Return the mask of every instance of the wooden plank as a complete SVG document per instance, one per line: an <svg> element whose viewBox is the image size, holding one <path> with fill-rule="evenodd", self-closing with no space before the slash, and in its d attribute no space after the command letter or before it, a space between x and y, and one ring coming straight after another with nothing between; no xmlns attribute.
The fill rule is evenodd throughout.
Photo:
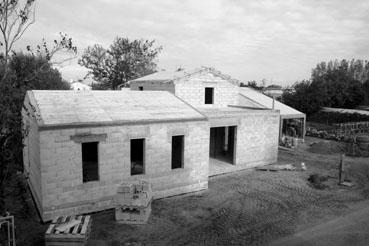
<svg viewBox="0 0 369 246"><path fill-rule="evenodd" d="M59 223L64 223L67 218L66 216L62 216ZM56 234L60 234L60 231L56 230L55 233Z"/></svg>
<svg viewBox="0 0 369 246"><path fill-rule="evenodd" d="M73 230L76 225L68 229L67 233L69 234L72 233ZM68 222L75 220L77 220L77 216L70 216L70 221Z"/></svg>
<svg viewBox="0 0 369 246"><path fill-rule="evenodd" d="M79 224L75 226L72 232L72 234L76 234L77 233L80 226L82 222L82 216L78 216L78 218L77 219L81 222Z"/></svg>
<svg viewBox="0 0 369 246"><path fill-rule="evenodd" d="M81 240L85 238L85 235L78 234L72 235L74 234L67 234L69 235L63 234L50 234L45 236L45 239L53 241L60 240L72 241L76 241Z"/></svg>
<svg viewBox="0 0 369 246"><path fill-rule="evenodd" d="M61 232L68 233L70 229L79 224L80 224L80 221L75 219L73 219L61 224L57 226L56 227L55 229Z"/></svg>
<svg viewBox="0 0 369 246"><path fill-rule="evenodd" d="M69 216L63 216L61 222L59 223L65 223L68 217Z"/></svg>
<svg viewBox="0 0 369 246"><path fill-rule="evenodd" d="M46 234L50 234L55 226L55 224L51 224L46 232Z"/></svg>
<svg viewBox="0 0 369 246"><path fill-rule="evenodd" d="M81 234L85 234L87 229L88 223L89 225L90 217L88 214L85 218L81 231L80 235Z"/></svg>
<svg viewBox="0 0 369 246"><path fill-rule="evenodd" d="M55 219L51 222L54 224L57 223L57 222L60 217L58 217L54 218Z"/></svg>

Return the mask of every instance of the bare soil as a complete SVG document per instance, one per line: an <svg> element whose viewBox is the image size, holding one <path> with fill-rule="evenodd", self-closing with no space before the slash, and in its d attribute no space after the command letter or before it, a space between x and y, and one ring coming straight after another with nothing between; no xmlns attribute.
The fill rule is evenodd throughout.
<svg viewBox="0 0 369 246"><path fill-rule="evenodd" d="M293 151L280 151L278 164L299 164L304 161L308 171L282 171L274 172L250 170L214 177L209 179L209 189L205 191L167 198L153 201L151 216L147 225L124 225L115 223L113 209L93 214L93 224L89 245L265 245L286 238L292 237L297 233L338 218L344 215L350 215L355 209L355 205L369 201L369 158L358 158L346 157L345 177L353 182L356 186L349 188L338 185L338 166L341 155L335 151L327 153L321 148L318 154L310 151L310 143L323 141L319 139L307 138L305 144L301 144ZM40 245L45 225L33 223L28 226L33 226L33 234L22 231L17 234L19 245ZM314 173L329 176L328 180L324 182L327 188L322 190L316 189L307 182L308 176Z"/></svg>

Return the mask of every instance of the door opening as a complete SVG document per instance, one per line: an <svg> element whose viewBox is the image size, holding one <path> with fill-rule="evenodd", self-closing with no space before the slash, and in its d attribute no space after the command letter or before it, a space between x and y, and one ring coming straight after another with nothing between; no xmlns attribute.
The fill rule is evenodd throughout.
<svg viewBox="0 0 369 246"><path fill-rule="evenodd" d="M210 128L210 145L209 156L220 161L225 162L230 164L234 164L235 142L235 140L236 126L229 126L225 127L216 127Z"/></svg>

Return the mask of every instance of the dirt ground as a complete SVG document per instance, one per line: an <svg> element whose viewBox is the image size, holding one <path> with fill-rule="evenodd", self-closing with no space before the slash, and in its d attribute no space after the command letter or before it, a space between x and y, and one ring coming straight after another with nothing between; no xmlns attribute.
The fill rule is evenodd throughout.
<svg viewBox="0 0 369 246"><path fill-rule="evenodd" d="M356 186L349 188L337 185L337 169L342 148L334 148L324 151L324 144L318 152L310 144L321 140L307 137L305 144L301 144L293 151L280 151L278 163L283 164L298 163L305 162L308 171L282 171L274 172L250 170L213 177L209 181L209 189L205 191L167 198L153 201L151 216L147 225L123 225L115 223L113 209L93 214L93 225L89 245L266 245L283 240L292 240L294 245L300 245L298 241L302 234L312 235L309 230L352 214L360 204L369 203L369 158L357 158L346 157L346 167L345 172L346 178L352 181ZM30 222L23 220L25 224L32 225L31 232L27 231L26 226L18 227L18 245L39 245L42 241L42 236L46 226L35 222L35 218L29 218ZM322 190L313 188L307 180L309 175L314 173L330 176L326 182L327 188ZM358 226L369 234L369 223L357 223ZM369 235L361 236L362 240L368 243ZM324 245L315 240L315 243L303 245ZM358 242L351 236L348 242ZM308 242L313 239L305 237ZM354 222L351 229L355 228Z"/></svg>

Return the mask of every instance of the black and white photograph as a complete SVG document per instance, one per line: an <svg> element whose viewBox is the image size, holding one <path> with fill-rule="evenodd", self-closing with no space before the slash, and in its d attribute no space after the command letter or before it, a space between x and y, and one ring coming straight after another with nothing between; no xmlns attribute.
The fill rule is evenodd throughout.
<svg viewBox="0 0 369 246"><path fill-rule="evenodd" d="M198 246L369 246L369 0L47 0L0 0L0 246Z"/></svg>

